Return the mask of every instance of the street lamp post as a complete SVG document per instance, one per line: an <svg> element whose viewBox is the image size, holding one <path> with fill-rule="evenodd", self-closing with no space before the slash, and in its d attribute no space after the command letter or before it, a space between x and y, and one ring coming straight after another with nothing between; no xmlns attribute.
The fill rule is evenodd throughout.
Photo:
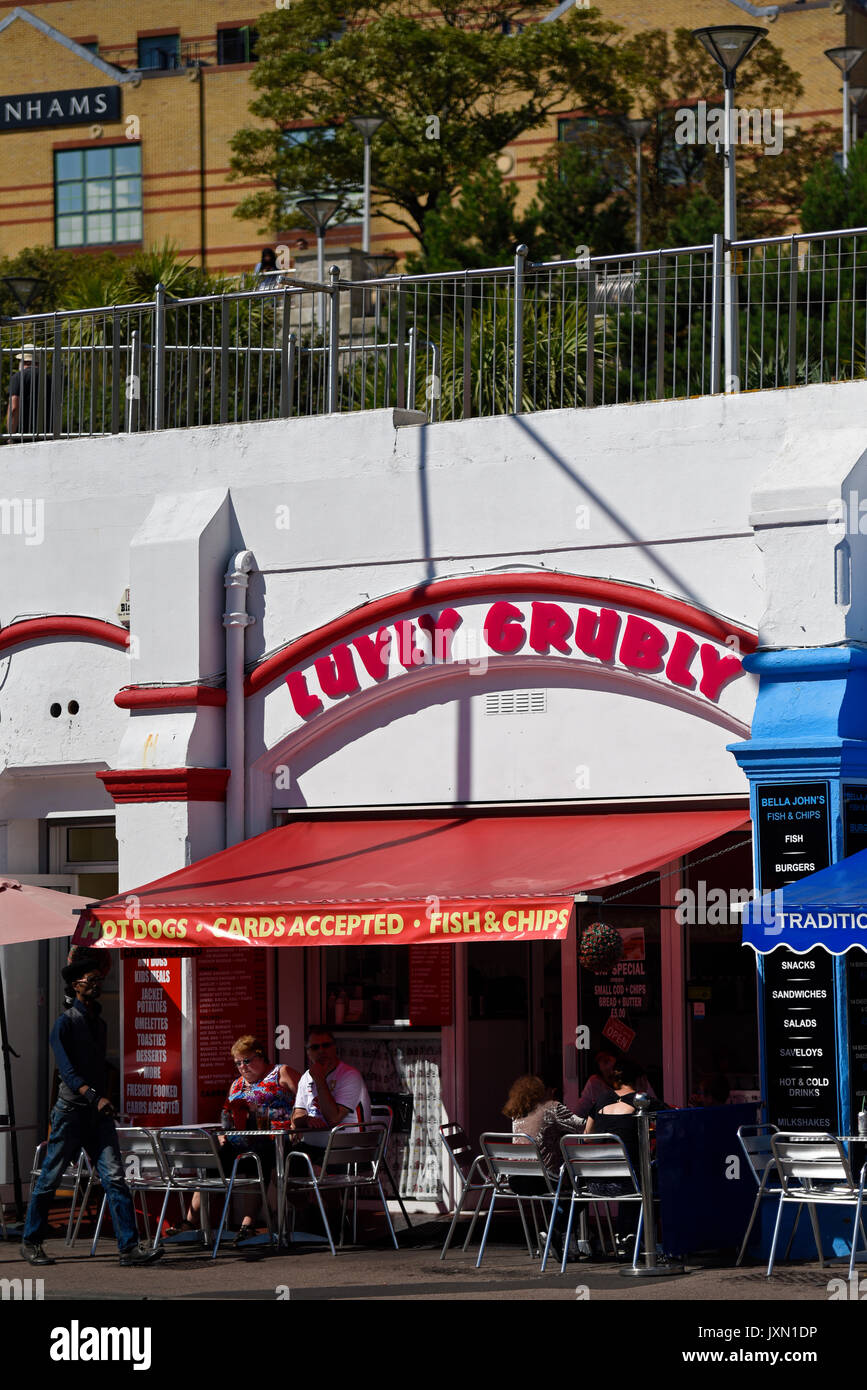
<svg viewBox="0 0 867 1390"><path fill-rule="evenodd" d="M374 135L383 123L384 118L375 116L350 117L352 125L362 134L364 142L363 210L363 242L362 249L365 254L370 253L371 183L371 142Z"/></svg>
<svg viewBox="0 0 867 1390"><path fill-rule="evenodd" d="M867 87L850 85L848 91L849 98L851 105L852 120L851 137L851 144L854 145L857 141L859 137L858 120L858 112L861 105L867 92Z"/></svg>
<svg viewBox="0 0 867 1390"><path fill-rule="evenodd" d="M850 101L849 74L866 51L861 48L842 46L823 51L826 57L840 70L843 80L843 172L847 171L850 143Z"/></svg>
<svg viewBox="0 0 867 1390"><path fill-rule="evenodd" d="M626 126L634 141L636 154L636 227L635 248L637 253L642 250L642 143L651 128L653 122L649 119L636 118L627 120Z"/></svg>
<svg viewBox="0 0 867 1390"><path fill-rule="evenodd" d="M734 119L735 74L741 63L766 34L766 30L753 26L710 26L693 31L693 37L699 41L722 70L724 78L725 98L724 160L725 164L724 207L724 237L726 245L724 264L724 317L725 321L724 358L725 390L728 394L738 389L736 370L739 358L737 289L734 277L733 255L731 247L737 236Z"/></svg>
<svg viewBox="0 0 867 1390"><path fill-rule="evenodd" d="M296 204L297 210L302 213L316 230L317 240L317 280L321 286L324 281L324 243L326 227L341 206L341 199L325 196L310 196L299 199ZM318 322L314 327L324 327L325 318L324 307L324 294L320 292Z"/></svg>

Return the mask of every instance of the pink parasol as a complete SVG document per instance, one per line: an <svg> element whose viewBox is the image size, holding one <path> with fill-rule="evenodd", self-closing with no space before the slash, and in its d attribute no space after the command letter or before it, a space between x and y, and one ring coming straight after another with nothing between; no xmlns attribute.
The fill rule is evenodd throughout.
<svg viewBox="0 0 867 1390"><path fill-rule="evenodd" d="M72 936L76 925L76 913L88 905L89 899L34 885L25 884L10 878L0 878L0 947ZM7 1122L12 1128L11 1134L13 1179L16 1207L19 1219L23 1212L21 1179L15 1120L10 1054L19 1056L9 1044L4 996L0 978L0 1050L2 1054L6 1094Z"/></svg>
<svg viewBox="0 0 867 1390"><path fill-rule="evenodd" d="M0 947L73 935L76 924L76 913L86 907L90 899L34 885L24 884L10 878L0 878Z"/></svg>

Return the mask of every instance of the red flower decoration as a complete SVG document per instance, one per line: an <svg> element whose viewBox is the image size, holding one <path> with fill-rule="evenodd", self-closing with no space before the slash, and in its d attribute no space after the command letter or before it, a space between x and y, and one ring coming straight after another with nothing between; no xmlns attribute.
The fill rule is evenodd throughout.
<svg viewBox="0 0 867 1390"><path fill-rule="evenodd" d="M595 922L586 927L581 936L579 959L582 966L592 972L601 974L608 973L621 958L623 951L623 943L620 933L614 928L602 922Z"/></svg>

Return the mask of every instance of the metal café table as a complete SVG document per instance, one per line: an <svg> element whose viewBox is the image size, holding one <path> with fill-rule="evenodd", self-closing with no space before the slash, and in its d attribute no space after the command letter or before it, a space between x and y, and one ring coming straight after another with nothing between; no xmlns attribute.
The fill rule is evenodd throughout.
<svg viewBox="0 0 867 1390"><path fill-rule="evenodd" d="M291 1150L293 1138L302 1143L307 1131L295 1131L286 1127L281 1129L259 1130L236 1130L222 1131L227 1135L242 1138L272 1138L275 1142L275 1171L277 1191L278 1216L277 1247L290 1245L292 1237L286 1238L285 1219L287 1176L285 1142L289 1135ZM412 1226L400 1195L398 1186L386 1159L383 1158L383 1168L390 1181L396 1199L401 1207L409 1230ZM327 1237L310 1234L305 1232L303 1238L305 1242L318 1243L326 1243ZM364 1122L368 1124L376 1122Z"/></svg>
<svg viewBox="0 0 867 1390"><path fill-rule="evenodd" d="M220 1132L233 1138L269 1138L275 1140L275 1171L277 1191L277 1246L288 1245L290 1241L285 1239L285 1204L286 1182L285 1143L286 1136L294 1136L295 1132L286 1127L281 1129L255 1130L229 1130Z"/></svg>

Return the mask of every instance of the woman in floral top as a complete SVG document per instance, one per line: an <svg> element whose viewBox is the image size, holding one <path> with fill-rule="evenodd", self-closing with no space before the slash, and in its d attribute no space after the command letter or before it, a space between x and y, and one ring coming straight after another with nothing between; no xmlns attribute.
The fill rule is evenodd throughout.
<svg viewBox="0 0 867 1390"><path fill-rule="evenodd" d="M285 1065L270 1066L263 1043L252 1035L244 1035L233 1044L231 1055L239 1074L230 1086L226 1104L236 1115L241 1102L247 1107L248 1118L239 1118L239 1128L256 1129L258 1113L264 1110L269 1114L271 1128L275 1121L279 1124L291 1122L300 1072ZM268 1139L257 1140L251 1136L236 1136L230 1131L218 1136L219 1143L226 1146L221 1152L221 1160L225 1171L230 1172L239 1148L255 1152L260 1159L265 1187L269 1182L274 1164L274 1143ZM195 1192L184 1221L170 1233L176 1234L196 1229L193 1222L200 1209L200 1193ZM236 1244L254 1233L254 1218L248 1211L244 1214L241 1226L235 1239ZM255 1176L255 1164L243 1159L239 1166L239 1173L248 1170ZM244 1201L255 1203L255 1197Z"/></svg>

